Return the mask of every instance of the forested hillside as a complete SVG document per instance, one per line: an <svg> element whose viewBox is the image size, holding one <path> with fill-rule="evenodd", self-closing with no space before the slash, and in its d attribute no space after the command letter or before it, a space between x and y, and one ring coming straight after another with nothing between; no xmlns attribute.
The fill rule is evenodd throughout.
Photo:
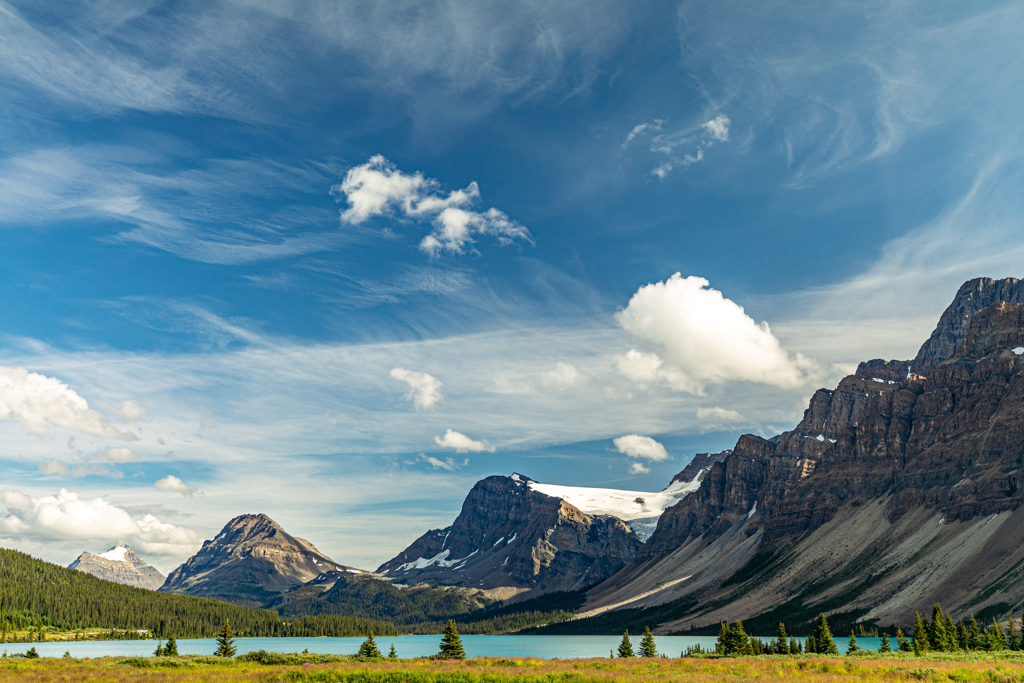
<svg viewBox="0 0 1024 683"><path fill-rule="evenodd" d="M88 628L147 630L159 636L206 637L215 635L227 619L240 636L323 636L394 635L398 632L393 625L383 622L332 614L302 617L285 621L274 611L251 609L212 599L160 593L101 580L90 575L39 560L17 551L0 548L0 633L41 627L67 631Z"/></svg>

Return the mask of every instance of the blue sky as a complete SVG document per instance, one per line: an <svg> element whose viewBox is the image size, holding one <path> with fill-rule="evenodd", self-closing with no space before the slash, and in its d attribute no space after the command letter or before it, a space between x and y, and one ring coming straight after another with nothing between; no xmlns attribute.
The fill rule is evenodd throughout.
<svg viewBox="0 0 1024 683"><path fill-rule="evenodd" d="M815 388L832 385L861 359L911 357L964 279L1021 275L1022 73L1020 3L871 2L814 4L732 2L390 3L130 2L14 3L0 1L0 485L0 542L59 562L127 540L162 570L173 568L236 514L264 511L341 562L374 568L427 529L451 522L471 484L484 475L517 471L547 482L658 490L697 452L729 447L743 431L768 435L793 427Z"/></svg>

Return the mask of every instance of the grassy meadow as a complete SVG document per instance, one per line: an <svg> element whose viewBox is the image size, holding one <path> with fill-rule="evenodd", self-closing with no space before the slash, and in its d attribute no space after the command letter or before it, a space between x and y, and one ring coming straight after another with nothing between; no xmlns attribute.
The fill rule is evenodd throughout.
<svg viewBox="0 0 1024 683"><path fill-rule="evenodd" d="M126 681L153 683L189 682L222 683L273 681L324 683L609 683L614 680L635 683L710 683L755 680L764 683L800 680L809 683L895 683L902 682L1011 683L1024 680L1024 656L1020 653L1001 653L995 656L965 655L958 659L952 655L837 657L803 656L792 657L772 656L732 658L542 660L522 658L480 658L463 661L402 660L395 662L359 662L343 656L309 655L269 656L264 663L212 657L148 658L106 658L79 661L71 658L0 659L0 681L90 683Z"/></svg>

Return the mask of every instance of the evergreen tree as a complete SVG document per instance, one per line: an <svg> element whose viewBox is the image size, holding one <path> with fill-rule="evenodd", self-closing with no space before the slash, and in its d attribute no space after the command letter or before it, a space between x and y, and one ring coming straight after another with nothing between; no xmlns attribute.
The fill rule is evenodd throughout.
<svg viewBox="0 0 1024 683"><path fill-rule="evenodd" d="M1012 615L1010 615L1009 620L1006 639L1007 641L1007 649L1014 650L1020 649L1020 641L1016 623Z"/></svg>
<svg viewBox="0 0 1024 683"><path fill-rule="evenodd" d="M440 657L444 659L453 659L464 660L466 656L454 621L449 619L440 646Z"/></svg>
<svg viewBox="0 0 1024 683"><path fill-rule="evenodd" d="M720 628L715 647L715 652L719 654L726 654L726 650L730 637L730 629L727 622L722 622Z"/></svg>
<svg viewBox="0 0 1024 683"><path fill-rule="evenodd" d="M989 649L992 651L998 651L1006 648L1006 637L1002 630L1002 628L994 616L991 625L988 630L990 645Z"/></svg>
<svg viewBox="0 0 1024 683"><path fill-rule="evenodd" d="M155 657L159 657L164 656L164 650L162 640L158 640L158 645L153 655Z"/></svg>
<svg viewBox="0 0 1024 683"><path fill-rule="evenodd" d="M639 651L640 657L647 658L657 657L656 645L652 634L649 627L645 627L644 635L641 642Z"/></svg>
<svg viewBox="0 0 1024 683"><path fill-rule="evenodd" d="M25 652L24 657L30 659L40 658L41 657L34 646Z"/></svg>
<svg viewBox="0 0 1024 683"><path fill-rule="evenodd" d="M926 624L930 648L937 651L947 651L950 649L945 626L945 618L938 603L933 605L932 621Z"/></svg>
<svg viewBox="0 0 1024 683"><path fill-rule="evenodd" d="M907 639L901 628L897 628L896 636L897 646L897 651L904 652L909 652L911 649L910 644Z"/></svg>
<svg viewBox="0 0 1024 683"><path fill-rule="evenodd" d="M847 654L851 654L856 652L860 650L860 648L856 641L856 637L854 632L852 629L851 631Z"/></svg>
<svg viewBox="0 0 1024 683"><path fill-rule="evenodd" d="M789 652L788 635L786 632L784 624L780 622L777 636L775 650L779 654L785 654Z"/></svg>
<svg viewBox="0 0 1024 683"><path fill-rule="evenodd" d="M814 637L816 646L816 652L823 654L829 654L838 655L838 650L831 633L824 614L820 612L815 629Z"/></svg>
<svg viewBox="0 0 1024 683"><path fill-rule="evenodd" d="M796 655L801 653L801 647L794 637L790 637L789 642L789 654Z"/></svg>
<svg viewBox="0 0 1024 683"><path fill-rule="evenodd" d="M967 627L967 639L968 649L973 650L979 650L982 646L982 637L980 629L976 619L972 613L971 619Z"/></svg>
<svg viewBox="0 0 1024 683"><path fill-rule="evenodd" d="M618 648L618 657L623 658L631 658L635 656L629 638L628 629L624 631L623 637Z"/></svg>
<svg viewBox="0 0 1024 683"><path fill-rule="evenodd" d="M394 644L392 642L390 649L389 656L388 654L388 659L394 660L398 659Z"/></svg>
<svg viewBox="0 0 1024 683"><path fill-rule="evenodd" d="M811 635L806 638L805 652L810 654L813 653L817 653L817 645L813 635Z"/></svg>
<svg viewBox="0 0 1024 683"><path fill-rule="evenodd" d="M915 613L914 631L912 635L913 639L913 648L916 655L924 654L930 649L930 645L927 632L927 627L918 612Z"/></svg>
<svg viewBox="0 0 1024 683"><path fill-rule="evenodd" d="M746 634L741 621L737 621L730 628L726 623L725 628L725 640L722 654L730 656L749 654L753 654L753 648L750 637Z"/></svg>
<svg viewBox="0 0 1024 683"><path fill-rule="evenodd" d="M225 619L221 632L216 636L217 647L213 656L228 657L233 657L236 653L236 648L234 644L234 634L230 628L229 621Z"/></svg>
<svg viewBox="0 0 1024 683"><path fill-rule="evenodd" d="M892 651L891 645L887 634L883 633L882 636L880 645L879 652L884 653L891 653Z"/></svg>
<svg viewBox="0 0 1024 683"><path fill-rule="evenodd" d="M361 645L358 651L357 656L364 659L377 659L381 658L381 654L372 634L371 633Z"/></svg>
<svg viewBox="0 0 1024 683"><path fill-rule="evenodd" d="M169 636L167 643L164 648L164 656L173 657L177 657L179 655L176 643L176 638L173 634Z"/></svg>
<svg viewBox="0 0 1024 683"><path fill-rule="evenodd" d="M961 619L956 626L956 631L957 645L960 650L965 650L969 649L968 644L968 631L966 626Z"/></svg>

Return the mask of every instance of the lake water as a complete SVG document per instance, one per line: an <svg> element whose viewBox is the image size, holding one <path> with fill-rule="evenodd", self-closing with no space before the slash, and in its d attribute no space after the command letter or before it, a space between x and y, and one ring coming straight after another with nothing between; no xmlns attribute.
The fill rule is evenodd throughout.
<svg viewBox="0 0 1024 683"><path fill-rule="evenodd" d="M606 657L618 646L622 636L532 636L510 635L468 635L461 638L468 657L533 657L547 659ZM90 658L112 656L147 656L153 654L157 641L70 641L60 642L0 645L10 654L21 653L34 646L42 657L61 657L66 650L75 658ZM307 648L310 653L333 654L355 654L365 638L237 638L236 643L238 654L262 649L271 652L301 652ZM387 654L393 643L399 658L410 658L435 654L439 651L440 635L409 635L389 638L381 637L376 639L382 653ZM717 638L711 636L655 636L658 651L677 658L686 647L699 644L706 649L713 649ZM217 645L213 639L180 639L178 643L179 654L212 655ZM877 649L880 645L879 638L857 638L861 649ZM841 653L846 651L849 638L835 638ZM631 636L634 652L638 649L640 636ZM762 641L773 640L769 637L760 637Z"/></svg>

